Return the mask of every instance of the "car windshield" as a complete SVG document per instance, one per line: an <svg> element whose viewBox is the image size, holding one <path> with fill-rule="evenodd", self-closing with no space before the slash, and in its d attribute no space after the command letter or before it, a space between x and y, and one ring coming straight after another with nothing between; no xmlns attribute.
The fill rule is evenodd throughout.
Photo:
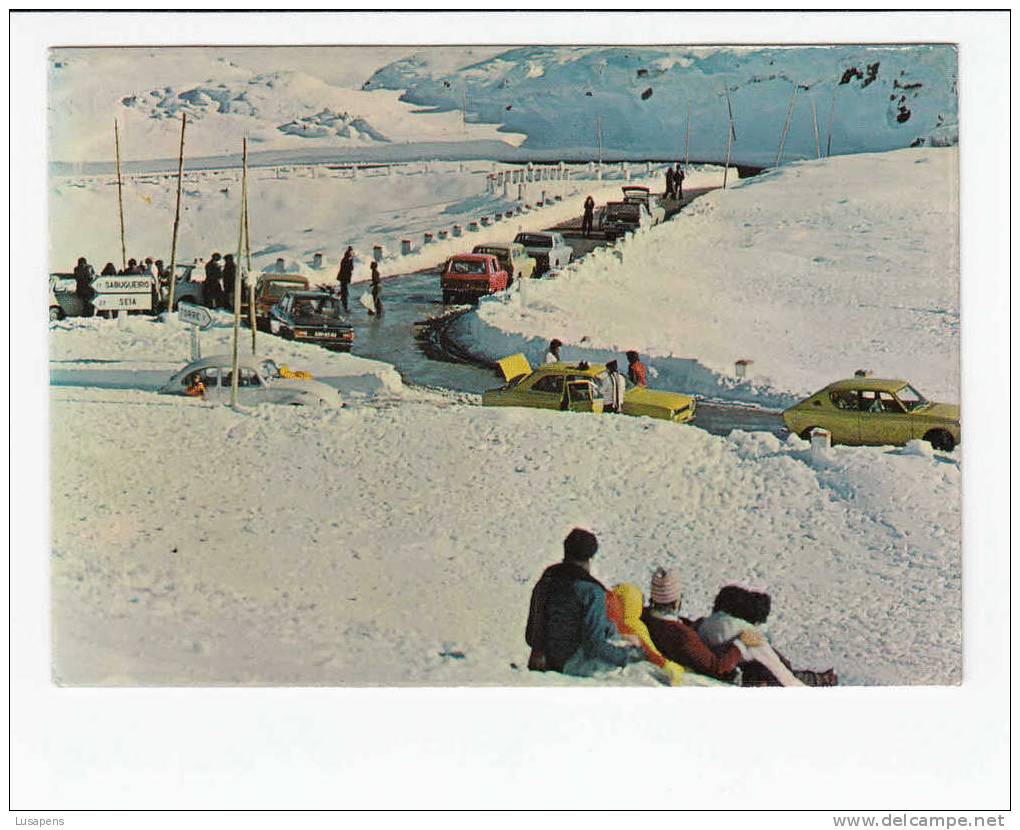
<svg viewBox="0 0 1020 830"><path fill-rule="evenodd" d="M293 282L283 281L269 281L265 287L265 296L269 298L273 298L277 299L281 297L289 291L293 290L297 287L302 287L301 285Z"/></svg>
<svg viewBox="0 0 1020 830"><path fill-rule="evenodd" d="M462 260L451 260L448 273L464 275L484 275L486 272L484 261Z"/></svg>
<svg viewBox="0 0 1020 830"><path fill-rule="evenodd" d="M518 234L514 241L522 244L527 247L546 248L553 248L553 238L547 235L527 234Z"/></svg>
<svg viewBox="0 0 1020 830"><path fill-rule="evenodd" d="M900 401L908 412L918 410L930 404L918 391L908 384L896 391L896 396Z"/></svg>

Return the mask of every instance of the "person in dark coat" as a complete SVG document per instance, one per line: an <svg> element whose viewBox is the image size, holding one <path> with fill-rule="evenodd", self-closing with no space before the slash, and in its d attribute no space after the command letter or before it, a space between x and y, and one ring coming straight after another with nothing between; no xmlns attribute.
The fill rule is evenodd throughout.
<svg viewBox="0 0 1020 830"><path fill-rule="evenodd" d="M234 303L234 297L237 268L232 254L226 254L224 258L222 274L224 298L225 304L228 308L232 308Z"/></svg>
<svg viewBox="0 0 1020 830"><path fill-rule="evenodd" d="M674 174L674 182L676 197L677 201L683 201L683 182L685 178L685 174L679 162L677 162Z"/></svg>
<svg viewBox="0 0 1020 830"><path fill-rule="evenodd" d="M223 303L222 282L222 267L220 263L221 256L218 252L214 252L210 260L206 263L205 270L204 298L207 307L213 309L221 307Z"/></svg>
<svg viewBox="0 0 1020 830"><path fill-rule="evenodd" d="M340 290L341 302L345 312L349 312L348 302L349 292L349 286L353 276L354 258L353 248L348 246L341 260L337 278L340 285Z"/></svg>
<svg viewBox="0 0 1020 830"><path fill-rule="evenodd" d="M638 351L629 351L625 354L628 360L628 378L634 385L643 387L647 386L647 377L646 368L640 360Z"/></svg>
<svg viewBox="0 0 1020 830"><path fill-rule="evenodd" d="M606 589L590 572L590 561L598 549L598 542L593 532L580 528L573 528L565 539L563 561L547 568L533 589L525 635L526 642L532 649L528 665L529 669L541 671L550 670L583 676L605 669L624 666L644 659L644 652L639 646L616 646L609 641L619 636L606 614Z"/></svg>
<svg viewBox="0 0 1020 830"><path fill-rule="evenodd" d="M664 197L668 199L672 199L675 198L675 176L671 167L667 167L665 176L666 186Z"/></svg>
<svg viewBox="0 0 1020 830"><path fill-rule="evenodd" d="M383 316L383 309L381 285L381 278L378 269L378 263L373 260L371 263L371 285L372 297L375 308L375 315L379 317Z"/></svg>
<svg viewBox="0 0 1020 830"><path fill-rule="evenodd" d="M102 276L106 276L117 275L117 270L112 262L108 262L103 268L100 274Z"/></svg>
<svg viewBox="0 0 1020 830"><path fill-rule="evenodd" d="M590 235L592 228L595 203L592 196L588 195L585 200L583 209L582 230L584 236L587 237Z"/></svg>
<svg viewBox="0 0 1020 830"><path fill-rule="evenodd" d="M92 281L95 277L94 269L87 261L85 257L79 257L73 272L76 285L75 294L82 303L83 316L90 316L94 313L91 301L94 295L91 285Z"/></svg>

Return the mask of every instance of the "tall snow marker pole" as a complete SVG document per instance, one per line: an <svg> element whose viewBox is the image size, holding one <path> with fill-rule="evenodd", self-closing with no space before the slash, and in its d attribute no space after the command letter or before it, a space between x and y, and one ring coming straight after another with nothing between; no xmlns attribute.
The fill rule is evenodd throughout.
<svg viewBox="0 0 1020 830"><path fill-rule="evenodd" d="M232 353L231 393L231 406L235 408L237 404L238 382L238 349L240 322L241 278L242 274L236 274L234 284L234 319ZM247 153L247 139L243 138L242 169L241 208L239 218L239 231L236 262L239 269L242 263L243 246L245 223L245 196L247 184L247 171L246 167Z"/></svg>
<svg viewBox="0 0 1020 830"><path fill-rule="evenodd" d="M797 85L794 86L780 138L775 165L774 166L778 168L781 164L786 138L792 119L797 91Z"/></svg>
<svg viewBox="0 0 1020 830"><path fill-rule="evenodd" d="M820 148L820 138L817 120L816 106L813 98L811 104L813 129L816 147L816 158L821 159Z"/></svg>
<svg viewBox="0 0 1020 830"><path fill-rule="evenodd" d="M173 227L170 263L170 279L167 309L167 320L172 312L175 292L176 274L175 270L176 264L176 252L180 215L181 196L182 188L184 148L186 121L186 112L183 112L182 117L181 137L179 155L179 162L177 182L175 215Z"/></svg>
<svg viewBox="0 0 1020 830"><path fill-rule="evenodd" d="M723 189L726 189L728 177L728 170L731 158L732 145L735 138L735 132L733 123L732 110L728 93L728 90L724 90L727 103L728 113L728 130L726 156L724 170Z"/></svg>
<svg viewBox="0 0 1020 830"><path fill-rule="evenodd" d="M118 123L115 119L115 146L117 178L120 231L120 236L122 251L122 270L126 272L126 265L127 261L126 254L125 229L123 207L121 170L119 142L119 128Z"/></svg>
<svg viewBox="0 0 1020 830"><path fill-rule="evenodd" d="M253 270L251 256L250 233L247 180L245 176L242 189L244 220L244 236L245 256L248 278L249 321L252 340L252 356L256 355L256 324L254 294L255 290L254 282L251 278ZM243 271L239 260L238 265L239 272L238 277L243 285Z"/></svg>
<svg viewBox="0 0 1020 830"><path fill-rule="evenodd" d="M836 93L839 86L834 86L831 101L830 114L827 133L826 153L826 157L831 156L831 148L832 132L836 102Z"/></svg>
<svg viewBox="0 0 1020 830"><path fill-rule="evenodd" d="M691 118L691 104L688 100L684 147L684 167L687 168L689 160L689 142Z"/></svg>

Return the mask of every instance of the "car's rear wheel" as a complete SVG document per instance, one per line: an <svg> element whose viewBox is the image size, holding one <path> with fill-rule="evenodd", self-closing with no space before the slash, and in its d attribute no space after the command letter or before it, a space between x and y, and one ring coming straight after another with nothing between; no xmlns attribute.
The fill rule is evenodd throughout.
<svg viewBox="0 0 1020 830"><path fill-rule="evenodd" d="M955 446L955 442L952 435L948 431L942 430L931 430L924 436L924 440L928 441L934 449L949 452L953 450Z"/></svg>
<svg viewBox="0 0 1020 830"><path fill-rule="evenodd" d="M51 306L49 309L49 321L57 321L61 319L63 315L60 306Z"/></svg>

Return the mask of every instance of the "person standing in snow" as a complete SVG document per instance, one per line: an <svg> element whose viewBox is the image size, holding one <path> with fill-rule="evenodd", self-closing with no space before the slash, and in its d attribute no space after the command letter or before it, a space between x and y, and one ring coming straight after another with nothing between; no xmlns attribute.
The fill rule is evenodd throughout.
<svg viewBox="0 0 1020 830"><path fill-rule="evenodd" d="M117 270L112 262L108 262L103 268L101 272L101 276L106 276L117 275Z"/></svg>
<svg viewBox="0 0 1020 830"><path fill-rule="evenodd" d="M564 555L563 561L547 568L533 589L525 635L526 642L532 649L528 666L532 670L551 670L577 676L590 676L596 672L644 660L644 651L636 644L619 647L610 641L620 636L606 615L606 589L591 573L591 560L599 546L593 532L574 527L563 541Z"/></svg>
<svg viewBox="0 0 1020 830"><path fill-rule="evenodd" d="M94 269L87 261L86 257L79 257L73 272L76 285L75 294L82 303L82 316L93 316L94 310L91 301L94 295L92 287L92 281L95 277Z"/></svg>
<svg viewBox="0 0 1020 830"><path fill-rule="evenodd" d="M222 286L221 282L222 274L222 268L220 263L221 255L215 251L205 266L204 296L207 307L214 309L221 307L223 303Z"/></svg>
<svg viewBox="0 0 1020 830"><path fill-rule="evenodd" d="M638 352L633 350L626 353L628 361L628 378L634 385L643 387L647 386L647 377L646 368L640 360Z"/></svg>
<svg viewBox="0 0 1020 830"><path fill-rule="evenodd" d="M371 271L371 287L372 297L375 309L375 315L380 318L383 314L383 309L381 285L381 278L378 269L378 263L373 260L370 265Z"/></svg>
<svg viewBox="0 0 1020 830"><path fill-rule="evenodd" d="M681 202L683 201L683 183L685 175L679 161L676 164L674 175L674 182L676 195L676 199Z"/></svg>
<svg viewBox="0 0 1020 830"><path fill-rule="evenodd" d="M762 643L763 639L760 634L749 632L738 637L718 653L714 652L699 636L691 621L680 616L681 597L679 576L676 572L660 568L652 575L649 605L642 612L641 621L646 625L654 645L665 658L703 675L724 680L732 679L737 666L751 658L749 648Z"/></svg>
<svg viewBox="0 0 1020 830"><path fill-rule="evenodd" d="M553 338L550 342L547 352L544 358L544 362L546 364L559 362L561 361L560 350L562 343L559 339Z"/></svg>
<svg viewBox="0 0 1020 830"><path fill-rule="evenodd" d="M341 302L345 312L349 312L348 302L349 292L349 286L351 282L353 274L354 256L353 248L349 245L341 260L337 278L340 285L340 292Z"/></svg>
<svg viewBox="0 0 1020 830"><path fill-rule="evenodd" d="M224 301L224 305L228 308L233 308L237 269L233 255L228 253L224 257L222 273Z"/></svg>
<svg viewBox="0 0 1020 830"><path fill-rule="evenodd" d="M591 233L593 222L593 216L595 204L593 197L589 194L585 200L583 208L582 229L583 235L587 238Z"/></svg>
<svg viewBox="0 0 1020 830"><path fill-rule="evenodd" d="M625 387L624 380L618 369L618 364L616 360L611 360L606 365L606 372L602 377L600 383L600 389L603 399L603 412L617 414L622 412Z"/></svg>
<svg viewBox="0 0 1020 830"><path fill-rule="evenodd" d="M666 186L664 198L669 199L675 198L675 178L671 167L667 167L665 175Z"/></svg>

